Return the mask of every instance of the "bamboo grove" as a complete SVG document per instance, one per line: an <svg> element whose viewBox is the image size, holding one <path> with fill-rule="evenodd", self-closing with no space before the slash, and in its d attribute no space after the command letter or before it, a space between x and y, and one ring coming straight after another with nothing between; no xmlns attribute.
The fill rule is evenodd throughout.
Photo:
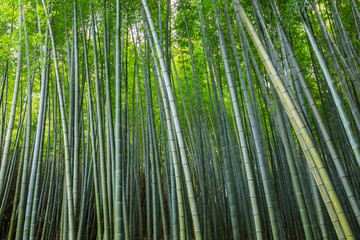
<svg viewBox="0 0 360 240"><path fill-rule="evenodd" d="M67 0L1 1L0 9L0 147L1 151L0 182L0 239L238 239L360 239L360 17L357 0L131 0L90 1Z"/></svg>

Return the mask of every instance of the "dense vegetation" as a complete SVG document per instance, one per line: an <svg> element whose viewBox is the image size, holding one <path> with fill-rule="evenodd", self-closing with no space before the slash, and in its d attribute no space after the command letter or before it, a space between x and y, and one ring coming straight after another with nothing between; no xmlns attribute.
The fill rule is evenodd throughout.
<svg viewBox="0 0 360 240"><path fill-rule="evenodd" d="M296 239L359 239L360 233L360 18L358 0L114 0L107 1L64 0L0 1L0 142L1 155L0 180L0 239Z"/></svg>

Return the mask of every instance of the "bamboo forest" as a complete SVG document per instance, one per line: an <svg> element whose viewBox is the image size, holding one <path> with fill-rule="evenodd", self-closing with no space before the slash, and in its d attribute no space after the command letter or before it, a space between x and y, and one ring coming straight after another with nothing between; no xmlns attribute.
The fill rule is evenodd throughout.
<svg viewBox="0 0 360 240"><path fill-rule="evenodd" d="M32 0L0 0L0 239L57 239L66 240L85 239L238 240L360 239L360 0Z"/></svg>

